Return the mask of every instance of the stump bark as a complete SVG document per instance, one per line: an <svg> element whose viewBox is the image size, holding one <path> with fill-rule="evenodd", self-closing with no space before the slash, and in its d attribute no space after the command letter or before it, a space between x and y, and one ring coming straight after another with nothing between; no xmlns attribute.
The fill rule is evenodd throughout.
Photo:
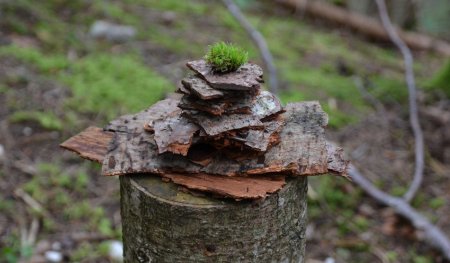
<svg viewBox="0 0 450 263"><path fill-rule="evenodd" d="M304 262L305 245L307 177L290 178L286 181L286 186L276 193L258 201L239 201L219 199L211 197L194 195L180 190L175 184L163 182L157 176L141 175L124 175L120 177L121 193L121 209L123 229L124 253L124 262Z"/></svg>

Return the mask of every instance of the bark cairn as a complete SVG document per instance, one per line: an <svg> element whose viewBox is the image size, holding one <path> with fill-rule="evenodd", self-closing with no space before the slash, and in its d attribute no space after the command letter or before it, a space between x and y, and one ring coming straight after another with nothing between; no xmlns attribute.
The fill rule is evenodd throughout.
<svg viewBox="0 0 450 263"><path fill-rule="evenodd" d="M325 141L324 130L329 119L317 101L290 103L284 108L276 96L261 89L263 70L255 64L247 63L234 72L218 74L203 59L186 63L194 74L182 80L177 96L160 101L151 107L138 113L124 116L112 121L103 129L91 127L61 144L63 148L76 152L82 157L102 164L102 174L106 176L120 175L121 195L121 207L125 262L303 262L305 250L307 176L326 174L345 176L348 163L343 157L342 150Z"/></svg>

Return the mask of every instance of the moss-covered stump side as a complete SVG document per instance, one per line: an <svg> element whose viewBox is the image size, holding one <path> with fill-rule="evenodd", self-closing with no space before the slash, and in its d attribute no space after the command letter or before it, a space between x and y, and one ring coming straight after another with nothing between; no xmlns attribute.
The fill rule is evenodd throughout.
<svg viewBox="0 0 450 263"><path fill-rule="evenodd" d="M264 200L254 201L227 201L206 197L199 197L179 191L174 184L162 182L159 177L133 175L131 176L121 176L121 208L123 227L124 255L124 261L129 263L134 262L303 262L305 250L306 206L307 181L306 177L295 178L288 180L286 186L277 193L271 195Z"/></svg>

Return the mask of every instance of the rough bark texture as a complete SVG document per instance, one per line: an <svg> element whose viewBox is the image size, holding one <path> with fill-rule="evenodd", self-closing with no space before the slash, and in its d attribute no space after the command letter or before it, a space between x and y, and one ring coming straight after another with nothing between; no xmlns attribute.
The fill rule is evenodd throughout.
<svg viewBox="0 0 450 263"><path fill-rule="evenodd" d="M327 124L327 116L321 109L318 102L291 103L286 106L286 112L281 115L285 120L285 124L280 133L280 142L267 151L263 156L245 155L239 159L228 158L226 154L218 152L207 166L197 164L182 156L167 153L158 154L153 134L144 131L143 127L145 123L154 121L155 116L159 115L160 111L169 112L179 111L174 100L166 100L151 108L146 111L125 118L121 118L123 123L116 121L108 126L109 130L117 129L102 167L102 174L107 175L119 175L131 173L156 173L161 174L174 172L179 173L204 173L228 176L266 174L282 172L293 175L308 175L323 174L328 172L328 155L323 127ZM214 130L211 134L221 133ZM123 127L128 129L123 133ZM217 123L223 125L223 121ZM152 112L151 116L148 112Z"/></svg>
<svg viewBox="0 0 450 263"><path fill-rule="evenodd" d="M270 176L244 177L230 177L218 176L207 174L184 174L167 173L163 174L157 174L165 180L168 180L189 189L212 193L217 197L221 197L239 199L254 199L266 197L268 194L273 193L282 188L285 184L285 176L280 176L276 177ZM79 134L72 137L65 142L61 144L61 147L74 152L86 159L100 163L102 163L107 153L109 143L112 139L113 134L96 127L90 127ZM203 147L200 153L196 152L197 147L194 146L190 152L190 159L203 166L207 165L211 160L211 152L205 151ZM151 174L147 176L156 176Z"/></svg>
<svg viewBox="0 0 450 263"><path fill-rule="evenodd" d="M185 112L185 116L190 119L194 122L201 126L208 136L213 136L218 135L225 132L238 129L247 128L263 127L263 124L258 116L252 115L236 114L217 116L210 116L206 114L197 113L193 114L193 112Z"/></svg>
<svg viewBox="0 0 450 263"><path fill-rule="evenodd" d="M157 145L159 154L166 152L171 152L175 154L180 154L186 156L191 145L194 134L200 129L198 126L190 122L179 114L178 112L174 112L174 114L169 115L162 119L154 121L153 129L154 131L154 138Z"/></svg>
<svg viewBox="0 0 450 263"><path fill-rule="evenodd" d="M151 121L160 113L154 108L123 119L123 125L117 122L108 126L109 131L115 127L119 128L112 141L108 152L103 164L102 171L103 175L118 175L130 173L169 173L173 172L186 173L205 173L232 176L247 174L258 174L284 172L294 175L310 175L328 172L328 156L323 128L327 122L327 118L317 102L290 103L286 108L286 112L282 116L287 121L280 134L280 142L265 153L263 157L255 156L238 160L228 158L219 152L205 168L194 163L182 156L170 154L158 154L157 147L154 140L154 134L144 131L143 125ZM158 104L160 109L169 113L172 106L177 110L171 100L166 100L165 104ZM127 127L128 131L123 133L123 127ZM146 114L153 111L153 115Z"/></svg>
<svg viewBox="0 0 450 263"><path fill-rule="evenodd" d="M263 81L262 79L263 71L258 65L247 63L241 66L237 71L225 74L218 74L213 71L211 66L204 60L196 60L196 61L187 62L187 66L193 71L198 74L210 84L213 88L227 90L253 90L258 89Z"/></svg>
<svg viewBox="0 0 450 263"><path fill-rule="evenodd" d="M182 82L183 86L191 91L198 97L204 100L214 99L216 98L220 98L224 96L224 92L214 89L209 86L207 82L201 79L193 77L189 77L182 80Z"/></svg>
<svg viewBox="0 0 450 263"><path fill-rule="evenodd" d="M65 149L72 151L78 154L83 158L93 161L101 162L106 154L110 142L113 137L113 132L105 132L99 127L89 127L81 133L74 136L63 142L60 146Z"/></svg>
<svg viewBox="0 0 450 263"><path fill-rule="evenodd" d="M178 191L177 187L170 183L161 182L159 178L135 175L121 176L121 201L124 247L124 262L130 263L141 262L284 262L304 262L305 244L307 178L303 177L288 180L287 185L281 190L265 199L252 202L228 202L206 197L200 197Z"/></svg>

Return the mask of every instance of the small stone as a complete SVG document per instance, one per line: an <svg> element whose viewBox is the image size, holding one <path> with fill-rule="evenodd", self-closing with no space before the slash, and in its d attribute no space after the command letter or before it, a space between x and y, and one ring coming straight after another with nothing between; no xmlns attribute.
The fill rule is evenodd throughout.
<svg viewBox="0 0 450 263"><path fill-rule="evenodd" d="M52 249L55 250L61 250L62 248L62 244L59 242L53 242L52 245Z"/></svg>
<svg viewBox="0 0 450 263"><path fill-rule="evenodd" d="M27 126L28 127L24 127L22 131L23 135L26 136L31 136L33 134L33 130L32 128Z"/></svg>
<svg viewBox="0 0 450 263"><path fill-rule="evenodd" d="M45 252L45 258L50 262L61 262L63 258L63 257L62 253L57 251L50 250Z"/></svg>
<svg viewBox="0 0 450 263"><path fill-rule="evenodd" d="M5 158L5 152L4 147L1 143L0 146L0 160L6 159Z"/></svg>
<svg viewBox="0 0 450 263"><path fill-rule="evenodd" d="M124 42L129 40L136 35L136 31L134 27L130 26L121 25L115 24L105 21L97 21L91 26L89 34L95 38L102 38L112 42Z"/></svg>
<svg viewBox="0 0 450 263"><path fill-rule="evenodd" d="M163 12L161 15L162 22L167 25L170 25L174 23L177 17L177 14L175 12L171 11L165 11L167 12Z"/></svg>
<svg viewBox="0 0 450 263"><path fill-rule="evenodd" d="M118 261L123 261L123 243L119 241L115 240L113 241L111 241L109 245L109 255L111 259Z"/></svg>
<svg viewBox="0 0 450 263"><path fill-rule="evenodd" d="M305 233L306 239L307 240L313 240L315 231L315 225L311 223L310 222L307 226Z"/></svg>

